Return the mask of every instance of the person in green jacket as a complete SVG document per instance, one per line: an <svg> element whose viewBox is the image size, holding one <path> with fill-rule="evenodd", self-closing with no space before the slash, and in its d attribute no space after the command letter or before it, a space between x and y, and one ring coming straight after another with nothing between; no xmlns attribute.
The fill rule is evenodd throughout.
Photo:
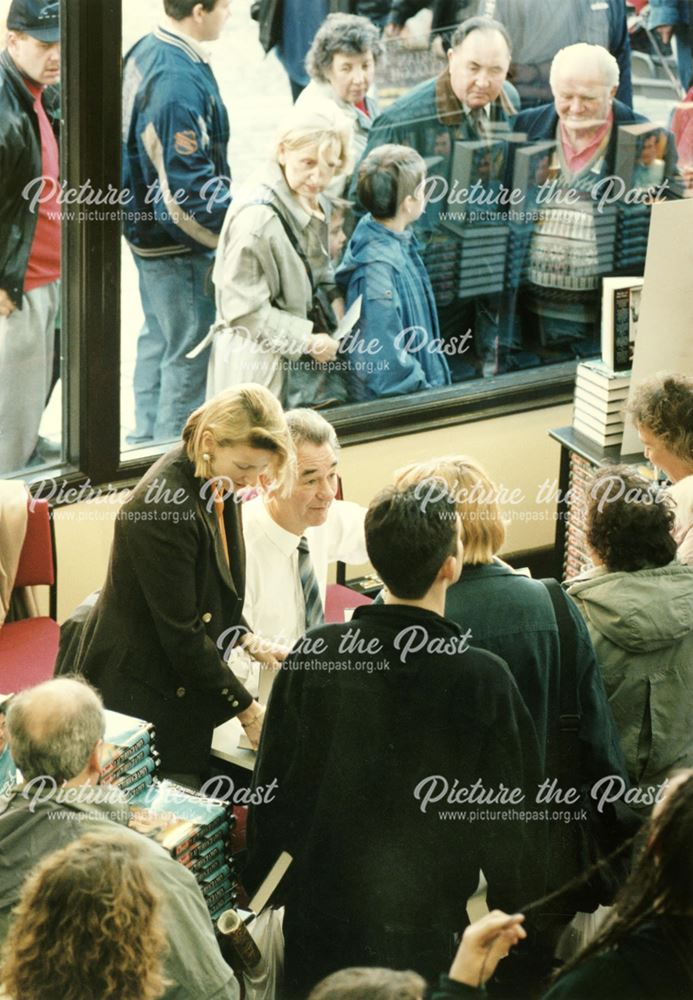
<svg viewBox="0 0 693 1000"><path fill-rule="evenodd" d="M600 468L590 488L587 515L587 541L592 551L593 567L570 583L568 591L585 618L595 649L632 784L642 791L641 799L632 801L633 808L649 811L654 801L648 791L661 783L672 769L693 765L693 567L676 561L676 541L672 534L674 519L673 505L666 492L625 465Z"/></svg>

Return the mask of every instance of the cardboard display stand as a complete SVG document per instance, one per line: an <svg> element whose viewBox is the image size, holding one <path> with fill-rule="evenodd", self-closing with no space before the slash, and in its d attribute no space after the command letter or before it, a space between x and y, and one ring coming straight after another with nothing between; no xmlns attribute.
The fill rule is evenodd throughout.
<svg viewBox="0 0 693 1000"><path fill-rule="evenodd" d="M685 201L660 202L653 206L640 310L637 339L635 343L629 401L634 390L643 380L659 372L674 372L693 375L693 295L691 291L693 276L693 199ZM622 455L640 452L642 448L636 428L627 420L622 445Z"/></svg>

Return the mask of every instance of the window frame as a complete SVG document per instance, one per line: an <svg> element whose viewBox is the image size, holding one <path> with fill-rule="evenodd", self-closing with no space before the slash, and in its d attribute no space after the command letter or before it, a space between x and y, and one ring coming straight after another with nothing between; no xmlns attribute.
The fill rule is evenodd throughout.
<svg viewBox="0 0 693 1000"><path fill-rule="evenodd" d="M63 386L63 432L66 460L61 466L37 470L32 482L58 478L72 484L124 484L136 480L167 446L120 452L121 221L68 218L63 224ZM94 190L120 189L122 25L122 0L62 0L63 179L69 189L78 189L88 180ZM338 432L343 447L569 403L572 399L576 361L456 384L446 388L341 407L325 411Z"/></svg>

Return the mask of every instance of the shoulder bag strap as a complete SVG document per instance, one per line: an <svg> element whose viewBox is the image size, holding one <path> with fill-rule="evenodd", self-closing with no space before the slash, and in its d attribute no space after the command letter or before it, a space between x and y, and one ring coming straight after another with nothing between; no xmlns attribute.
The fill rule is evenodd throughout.
<svg viewBox="0 0 693 1000"><path fill-rule="evenodd" d="M575 631L572 627L572 620L567 604L567 598L558 582L554 579L542 579L542 583L546 588L552 603L559 634L560 662L560 729L558 753L558 777L562 786L570 788L575 772L575 766L579 759L580 750L578 736L580 717L578 710L576 643Z"/></svg>
<svg viewBox="0 0 693 1000"><path fill-rule="evenodd" d="M311 266L305 253L292 227L284 215L274 201L267 198L263 198L248 202L243 208L253 205L266 205L274 214L282 226L289 241L303 264L309 279L312 293L315 294L316 287ZM272 192L268 186L267 191Z"/></svg>

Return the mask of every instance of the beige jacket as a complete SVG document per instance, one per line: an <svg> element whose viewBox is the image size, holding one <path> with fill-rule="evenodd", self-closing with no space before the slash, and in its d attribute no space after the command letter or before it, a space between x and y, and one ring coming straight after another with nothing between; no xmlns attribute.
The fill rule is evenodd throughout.
<svg viewBox="0 0 693 1000"><path fill-rule="evenodd" d="M332 287L334 281L328 250L328 224L305 211L291 192L278 165L272 162L263 173L260 184L256 181L244 187L227 213L220 236L213 276L216 292L217 322L220 329L214 339L208 374L208 396L238 382L252 381L265 385L280 398L284 379L285 361L298 359L307 350L313 330L313 323L306 318L312 304L312 292L306 270L275 214L267 205L252 203L271 197L291 226L310 262L316 283ZM326 200L323 205L327 220L328 208Z"/></svg>

